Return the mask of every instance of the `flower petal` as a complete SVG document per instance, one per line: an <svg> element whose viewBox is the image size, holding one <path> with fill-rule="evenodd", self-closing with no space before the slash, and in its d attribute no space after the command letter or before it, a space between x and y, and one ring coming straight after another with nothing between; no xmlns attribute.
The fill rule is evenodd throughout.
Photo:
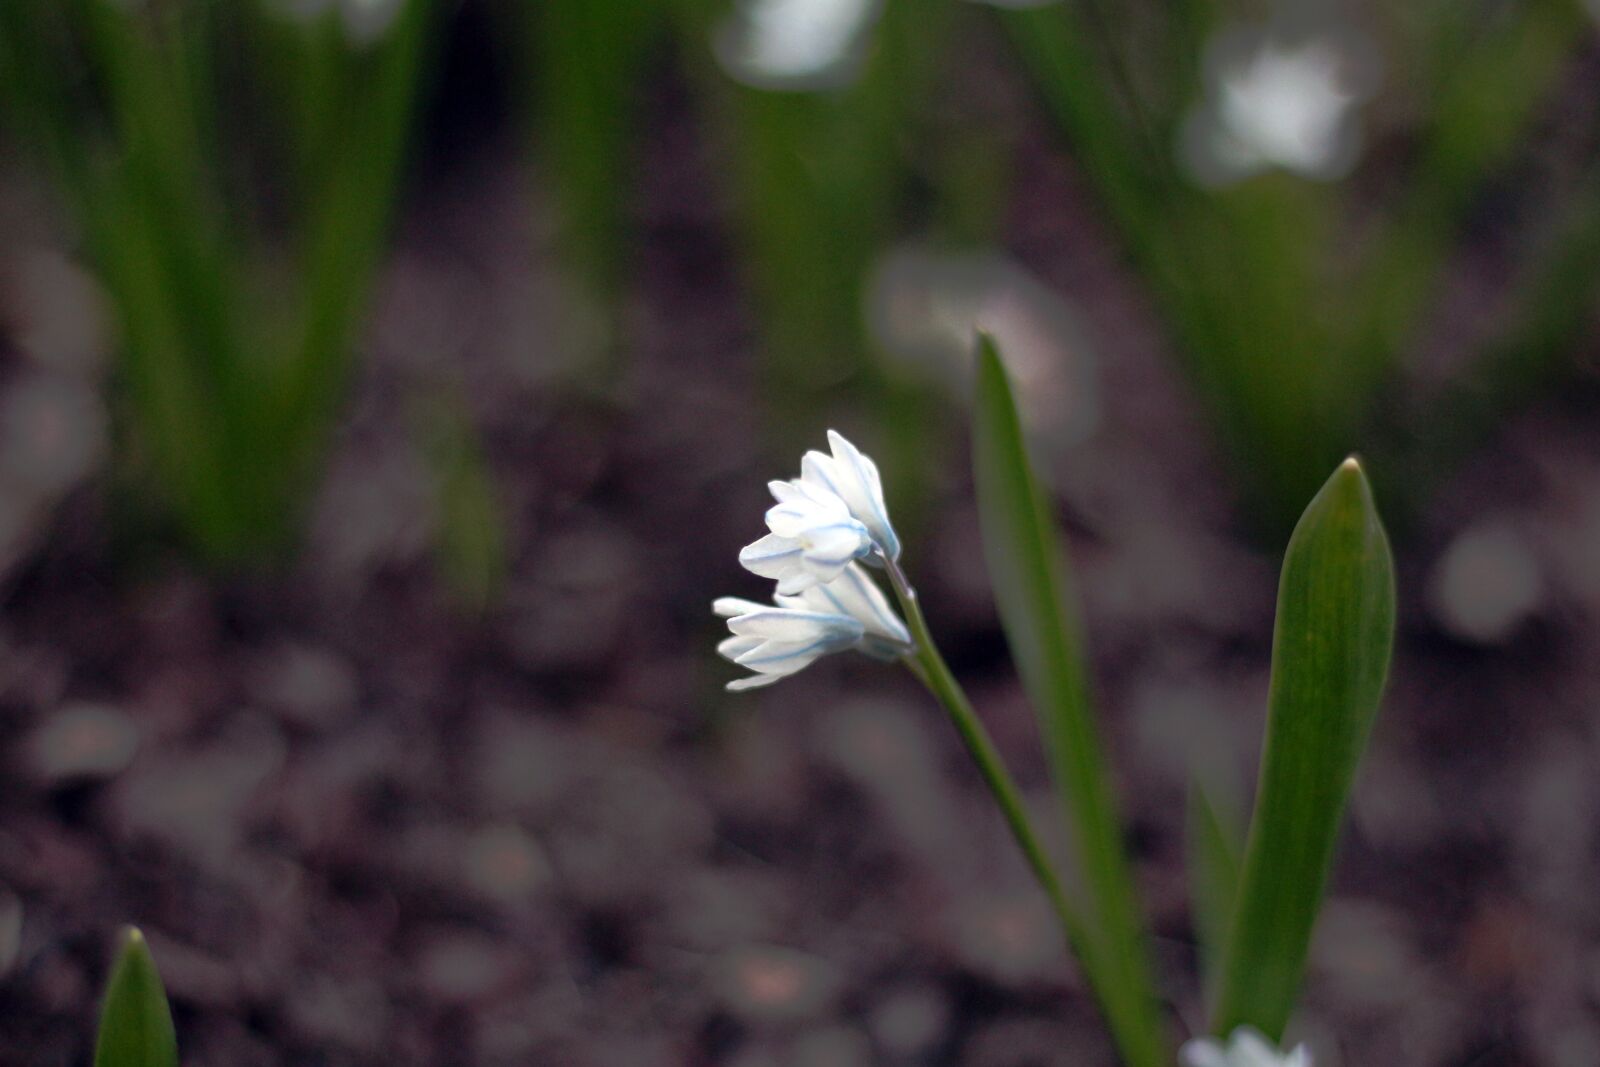
<svg viewBox="0 0 1600 1067"><path fill-rule="evenodd" d="M835 490L850 508L852 514L868 528L887 557L897 559L900 553L900 545L888 517L879 473L875 463L841 434L830 429L828 435L832 455L834 480L838 486Z"/></svg>
<svg viewBox="0 0 1600 1067"><path fill-rule="evenodd" d="M865 528L859 523L852 519L843 523L811 528L800 538L805 547L802 555L803 561L814 569L821 568L827 570L826 579L830 581L836 572L854 559L870 551L873 543Z"/></svg>
<svg viewBox="0 0 1600 1067"><path fill-rule="evenodd" d="M794 610L774 607L752 612L728 620L731 633L779 641L807 641L843 638L847 643L858 639L864 631L861 623L847 616L827 613Z"/></svg>
<svg viewBox="0 0 1600 1067"><path fill-rule="evenodd" d="M764 673L785 675L794 673L804 668L822 656L838 649L823 638L808 642L776 641L764 641L756 648L742 654L733 662Z"/></svg>
<svg viewBox="0 0 1600 1067"><path fill-rule="evenodd" d="M798 499L803 499L804 495L793 483L783 480L772 480L767 483L769 491L777 502L783 503Z"/></svg>
<svg viewBox="0 0 1600 1067"><path fill-rule="evenodd" d="M861 623L866 633L903 645L911 645L911 636L882 591L858 563L850 563L834 581L808 589L803 595L804 606L813 611L835 612L849 616Z"/></svg>
<svg viewBox="0 0 1600 1067"><path fill-rule="evenodd" d="M1182 1067L1229 1067L1228 1058L1219 1043L1211 1038L1196 1038L1185 1043L1180 1052L1180 1060Z"/></svg>
<svg viewBox="0 0 1600 1067"><path fill-rule="evenodd" d="M796 540L769 533L741 550L739 557L742 566L760 576L780 580L800 566L803 548Z"/></svg>
<svg viewBox="0 0 1600 1067"><path fill-rule="evenodd" d="M818 584L822 579L812 572L802 569L798 569L779 578L777 582L776 593L780 596L794 596Z"/></svg>
<svg viewBox="0 0 1600 1067"><path fill-rule="evenodd" d="M758 674L753 675L734 680L727 683L725 689L729 691L742 691L771 685L786 676L777 674Z"/></svg>
<svg viewBox="0 0 1600 1067"><path fill-rule="evenodd" d="M713 602L713 610L716 615L724 617L732 617L766 609L768 605L742 598L734 597L721 597Z"/></svg>
<svg viewBox="0 0 1600 1067"><path fill-rule="evenodd" d="M731 661L737 662L739 657L753 650L762 643L760 638L735 635L726 638L717 645L718 654Z"/></svg>

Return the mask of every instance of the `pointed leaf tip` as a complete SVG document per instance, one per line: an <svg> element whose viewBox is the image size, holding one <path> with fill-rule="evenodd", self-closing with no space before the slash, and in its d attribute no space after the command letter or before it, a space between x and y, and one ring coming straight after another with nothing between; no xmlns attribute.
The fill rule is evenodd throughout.
<svg viewBox="0 0 1600 1067"><path fill-rule="evenodd" d="M1336 470L1309 505L1289 541L1280 578L1267 729L1254 814L1220 982L1214 1032L1224 1035L1247 1023L1277 1041L1293 1008L1351 785L1383 693L1392 647L1395 616L1394 563L1368 482L1358 463L1348 460Z"/></svg>
<svg viewBox="0 0 1600 1067"><path fill-rule="evenodd" d="M165 992L145 938L140 929L129 925L120 934L121 945L107 985L96 1045L94 1067L176 1067L177 1056L175 1033Z"/></svg>

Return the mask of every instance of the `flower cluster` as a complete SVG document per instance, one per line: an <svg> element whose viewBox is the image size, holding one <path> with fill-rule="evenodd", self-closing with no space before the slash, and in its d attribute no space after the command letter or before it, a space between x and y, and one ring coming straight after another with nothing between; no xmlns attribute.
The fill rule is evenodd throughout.
<svg viewBox="0 0 1600 1067"><path fill-rule="evenodd" d="M799 478L768 483L776 503L765 514L769 533L741 551L739 560L750 572L776 581L775 606L728 596L713 603L715 613L728 619L731 635L717 649L724 657L756 673L728 684L733 691L768 685L833 652L852 649L889 661L912 650L910 633L861 563L893 566L900 556L900 543L889 520L877 465L840 434L829 430L830 454L811 450L803 458Z"/></svg>
<svg viewBox="0 0 1600 1067"><path fill-rule="evenodd" d="M1235 1030L1226 1044L1214 1038L1198 1038L1186 1043L1181 1052L1182 1067L1313 1067L1310 1052L1303 1044L1286 1053L1281 1052L1271 1045L1259 1031L1246 1025Z"/></svg>

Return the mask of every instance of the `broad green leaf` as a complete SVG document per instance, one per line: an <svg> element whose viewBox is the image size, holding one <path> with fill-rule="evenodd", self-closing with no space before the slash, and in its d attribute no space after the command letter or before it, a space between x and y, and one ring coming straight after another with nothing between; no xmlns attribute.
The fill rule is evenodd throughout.
<svg viewBox="0 0 1600 1067"><path fill-rule="evenodd" d="M1223 1035L1246 1023L1279 1041L1294 1004L1351 784L1381 698L1390 659L1395 617L1394 576L1389 547L1364 473L1352 457L1339 467L1306 509L1288 544L1280 581L1266 734L1256 803L1219 991L1213 1029Z"/></svg>
<svg viewBox="0 0 1600 1067"><path fill-rule="evenodd" d="M178 1060L174 1029L164 989L142 933L131 926L123 935L123 944L109 980L102 1011L93 1067L176 1067Z"/></svg>
<svg viewBox="0 0 1600 1067"><path fill-rule="evenodd" d="M1020 674L1039 719L1070 830L1075 893L1086 929L1073 945L1102 1003L1123 1058L1134 1067L1154 1067L1168 1058L1130 868L1091 710L1087 678L1061 538L1027 456L1012 389L992 339L980 334L974 420L973 463L985 555L1002 622Z"/></svg>
<svg viewBox="0 0 1600 1067"><path fill-rule="evenodd" d="M1219 807L1199 780L1191 781L1188 802L1187 837L1191 903L1202 969L1208 991L1213 987L1221 963L1237 894L1244 847L1242 826L1235 822L1232 811Z"/></svg>

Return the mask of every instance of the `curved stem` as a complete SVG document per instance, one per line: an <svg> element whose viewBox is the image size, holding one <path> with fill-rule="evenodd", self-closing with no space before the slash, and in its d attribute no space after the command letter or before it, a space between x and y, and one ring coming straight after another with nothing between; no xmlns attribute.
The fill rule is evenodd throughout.
<svg viewBox="0 0 1600 1067"><path fill-rule="evenodd" d="M897 562L886 558L882 561L915 643L915 649L902 661L945 708L1000 808L1019 847L1061 921L1069 941L1076 947L1085 943L1083 926L1067 897L1061 880L1029 817L1021 793L988 732L935 645L914 590Z"/></svg>

